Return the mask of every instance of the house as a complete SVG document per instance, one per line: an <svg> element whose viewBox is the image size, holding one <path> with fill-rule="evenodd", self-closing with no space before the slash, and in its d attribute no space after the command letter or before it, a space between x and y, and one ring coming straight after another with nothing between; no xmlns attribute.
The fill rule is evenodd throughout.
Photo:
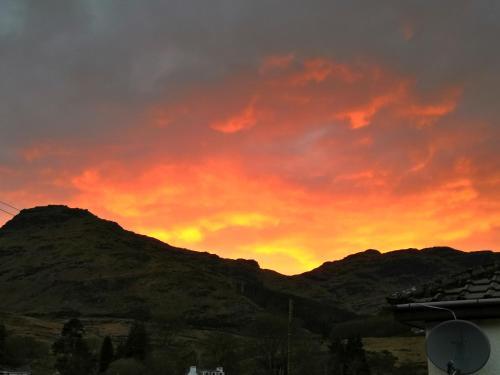
<svg viewBox="0 0 500 375"><path fill-rule="evenodd" d="M12 368L0 367L0 375L31 375L31 371L30 367L14 368L16 369Z"/></svg>
<svg viewBox="0 0 500 375"><path fill-rule="evenodd" d="M500 374L500 321L500 267L496 264L469 270L435 282L420 288L415 288L395 294L387 299L392 304L394 313L395 319L405 324L424 329L428 334L435 325L447 320L460 319L471 321L481 328L490 341L491 355L485 366L475 374L482 375ZM428 360L428 375L444 374Z"/></svg>
<svg viewBox="0 0 500 375"><path fill-rule="evenodd" d="M218 367L214 370L201 370L196 368L198 367L194 366L191 366L189 372L186 374L189 375L225 375L225 374L222 367Z"/></svg>

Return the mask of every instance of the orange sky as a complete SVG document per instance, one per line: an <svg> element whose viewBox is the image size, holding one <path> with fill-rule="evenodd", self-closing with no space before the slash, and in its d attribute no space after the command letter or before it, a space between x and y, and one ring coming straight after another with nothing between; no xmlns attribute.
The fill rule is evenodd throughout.
<svg viewBox="0 0 500 375"><path fill-rule="evenodd" d="M98 98L87 99L77 90L66 105L57 99L44 103L37 115L42 121L68 106L67 113L57 115L63 125L56 130L41 126L14 139L0 156L0 199L21 207L58 203L87 208L101 217L119 222L124 228L155 237L176 246L212 252L224 257L257 259L261 266L287 274L299 273L354 252L374 247L382 251L402 248L447 245L466 250L498 249L500 222L498 128L498 116L469 110L478 94L475 75L423 84L425 73L373 57L345 56L289 48L276 53L265 53L253 61L218 72L208 79L193 80L169 93L160 88L136 101L103 94L103 88L96 91ZM417 22L409 23L400 18L395 36L400 44L411 43L418 37ZM14 128L4 131L3 139L17 134ZM70 106L84 102L87 112ZM85 87L91 70L78 84ZM16 117L22 116L27 107L17 109ZM0 225L9 218L0 215Z"/></svg>

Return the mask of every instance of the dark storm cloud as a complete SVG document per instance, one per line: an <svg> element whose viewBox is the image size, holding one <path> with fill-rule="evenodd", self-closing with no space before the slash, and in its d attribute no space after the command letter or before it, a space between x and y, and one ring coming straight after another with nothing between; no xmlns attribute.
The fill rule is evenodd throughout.
<svg viewBox="0 0 500 375"><path fill-rule="evenodd" d="M443 1L439 2L401 1L372 2L368 1L209 1L5 1L0 4L0 53L1 59L0 82L1 146L5 147L8 139L16 144L33 138L75 135L94 139L110 130L128 126L146 104L157 97L174 95L188 84L214 80L259 62L262 57L271 54L291 52L309 56L320 55L348 61L359 59L375 60L417 77L423 91L444 82L465 83L471 87L472 94L465 106L470 111L496 117L498 111L493 98L498 95L497 69L500 53L495 44L500 33L500 4L494 1Z"/></svg>

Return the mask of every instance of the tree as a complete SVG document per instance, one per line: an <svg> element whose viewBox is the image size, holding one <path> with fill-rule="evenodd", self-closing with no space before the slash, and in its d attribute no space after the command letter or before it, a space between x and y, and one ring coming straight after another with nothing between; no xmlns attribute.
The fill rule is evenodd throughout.
<svg viewBox="0 0 500 375"><path fill-rule="evenodd" d="M257 318L255 322L250 327L250 335L255 337L254 344L250 349L255 359L259 372L266 375L283 375L286 369L287 345L287 333L288 327L287 320L278 316L264 315Z"/></svg>
<svg viewBox="0 0 500 375"><path fill-rule="evenodd" d="M112 342L110 337L106 336L103 341L101 347L99 359L99 372L102 373L106 371L113 360L114 358L114 350Z"/></svg>
<svg viewBox="0 0 500 375"><path fill-rule="evenodd" d="M189 361L185 362L176 357L175 354L170 351L160 350L162 351L154 351L148 358L146 364L147 370L148 368L148 373L158 375L164 375L181 374L185 372L187 364L192 363ZM180 364L177 362L182 362Z"/></svg>
<svg viewBox="0 0 500 375"><path fill-rule="evenodd" d="M370 375L370 371L367 360L366 355L361 338L357 336L347 340L345 347L345 355L347 359L346 374L353 375Z"/></svg>
<svg viewBox="0 0 500 375"><path fill-rule="evenodd" d="M380 352L368 352L367 358L372 375L385 375L397 373L395 366L397 359L391 352L385 350Z"/></svg>
<svg viewBox="0 0 500 375"><path fill-rule="evenodd" d="M185 327L185 323L183 318L178 312L172 313L167 312L159 315L155 315L156 326L154 327L156 334L157 332L159 346L163 348L171 348L176 346L178 337L180 333Z"/></svg>
<svg viewBox="0 0 500 375"><path fill-rule="evenodd" d="M330 352L329 370L330 369L329 373L333 375L333 374L344 375L345 361L345 350L343 342L339 338L333 337L330 340L329 350Z"/></svg>
<svg viewBox="0 0 500 375"><path fill-rule="evenodd" d="M149 337L145 328L144 324L138 322L134 322L130 329L128 336L123 349L123 354L125 358L135 358L141 361L144 361L149 353L150 348L149 345Z"/></svg>
<svg viewBox="0 0 500 375"><path fill-rule="evenodd" d="M37 358L38 346L39 346L35 339L31 337L19 335L9 335L5 341L4 355L2 360L3 364L14 367L21 366L25 365L32 361L36 356Z"/></svg>
<svg viewBox="0 0 500 375"><path fill-rule="evenodd" d="M228 374L236 374L240 373L239 364L241 361L240 344L236 338L232 335L218 332L210 334L206 339L202 341L203 352L202 353L202 366L208 368L215 368L219 366L222 366Z"/></svg>
<svg viewBox="0 0 500 375"><path fill-rule="evenodd" d="M36 359L42 358L48 356L48 349L45 343L41 342L30 336L23 335L9 334L4 325L0 323L0 364L12 367L16 367L26 365Z"/></svg>
<svg viewBox="0 0 500 375"><path fill-rule="evenodd" d="M349 375L370 375L370 371L368 363L361 339L359 336L350 338L340 340L340 339L333 336L330 340L330 374Z"/></svg>
<svg viewBox="0 0 500 375"><path fill-rule="evenodd" d="M311 335L308 331L302 330L297 332L292 336L291 347L291 360L290 375L302 374L315 375L324 375L327 357L321 346L321 343L317 336Z"/></svg>
<svg viewBox="0 0 500 375"><path fill-rule="evenodd" d="M87 375L93 372L95 368L95 359L83 338L84 332L83 324L77 319L72 319L64 324L60 338L53 344L52 349L53 352L56 357L55 367L61 375Z"/></svg>
<svg viewBox="0 0 500 375"><path fill-rule="evenodd" d="M123 359L123 358L111 363L105 375L139 375L150 374L146 370L145 366L139 361L135 359L131 358Z"/></svg>
<svg viewBox="0 0 500 375"><path fill-rule="evenodd" d="M67 337L75 337L82 338L85 332L85 330L83 324L80 320L76 318L72 318L64 324L61 335Z"/></svg>

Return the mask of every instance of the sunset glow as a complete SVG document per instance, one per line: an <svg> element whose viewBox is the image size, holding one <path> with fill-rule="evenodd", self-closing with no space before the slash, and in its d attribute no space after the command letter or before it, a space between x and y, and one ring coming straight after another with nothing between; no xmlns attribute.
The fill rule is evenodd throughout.
<svg viewBox="0 0 500 375"><path fill-rule="evenodd" d="M55 75L63 75L62 84L45 93L33 91L15 63L15 49L7 64L20 79L2 94L9 97L0 131L0 199L23 208L54 203L81 207L132 230L181 247L216 253L222 257L256 259L262 267L288 274L304 272L324 263L370 247L385 251L402 248L446 245L465 250L498 249L500 234L500 196L499 109L490 96L498 98L498 91L491 92L486 58L478 62L450 42L449 57L437 55L433 69L420 62L420 53L431 57L435 41L461 40L459 35L451 35L433 19L396 12L385 40L392 48L384 51L373 35L350 35L360 47L331 43L329 37L311 34L311 46L271 34L260 46L237 47L246 58L236 59L224 44L186 47L186 51L154 44L152 30L140 31L138 37L151 42L151 49L135 52L127 63L115 56L92 59L93 41L79 40L89 61L75 67L69 57ZM68 42L47 32L38 35L60 60L75 53ZM118 37L96 19L82 27L90 33L103 33L111 40ZM27 44L34 31L27 26L25 31L1 37ZM34 82L50 80L33 66L25 67ZM184 35L165 32L165 46L170 37L190 41L190 30ZM393 48L415 57L410 61L393 56ZM60 62L44 55L41 63L47 69ZM244 28L235 27L243 44L248 43ZM427 21L439 30L430 36L424 29ZM107 14L109 24L121 22ZM0 224L10 218L3 214ZM321 24L336 23L325 19Z"/></svg>

